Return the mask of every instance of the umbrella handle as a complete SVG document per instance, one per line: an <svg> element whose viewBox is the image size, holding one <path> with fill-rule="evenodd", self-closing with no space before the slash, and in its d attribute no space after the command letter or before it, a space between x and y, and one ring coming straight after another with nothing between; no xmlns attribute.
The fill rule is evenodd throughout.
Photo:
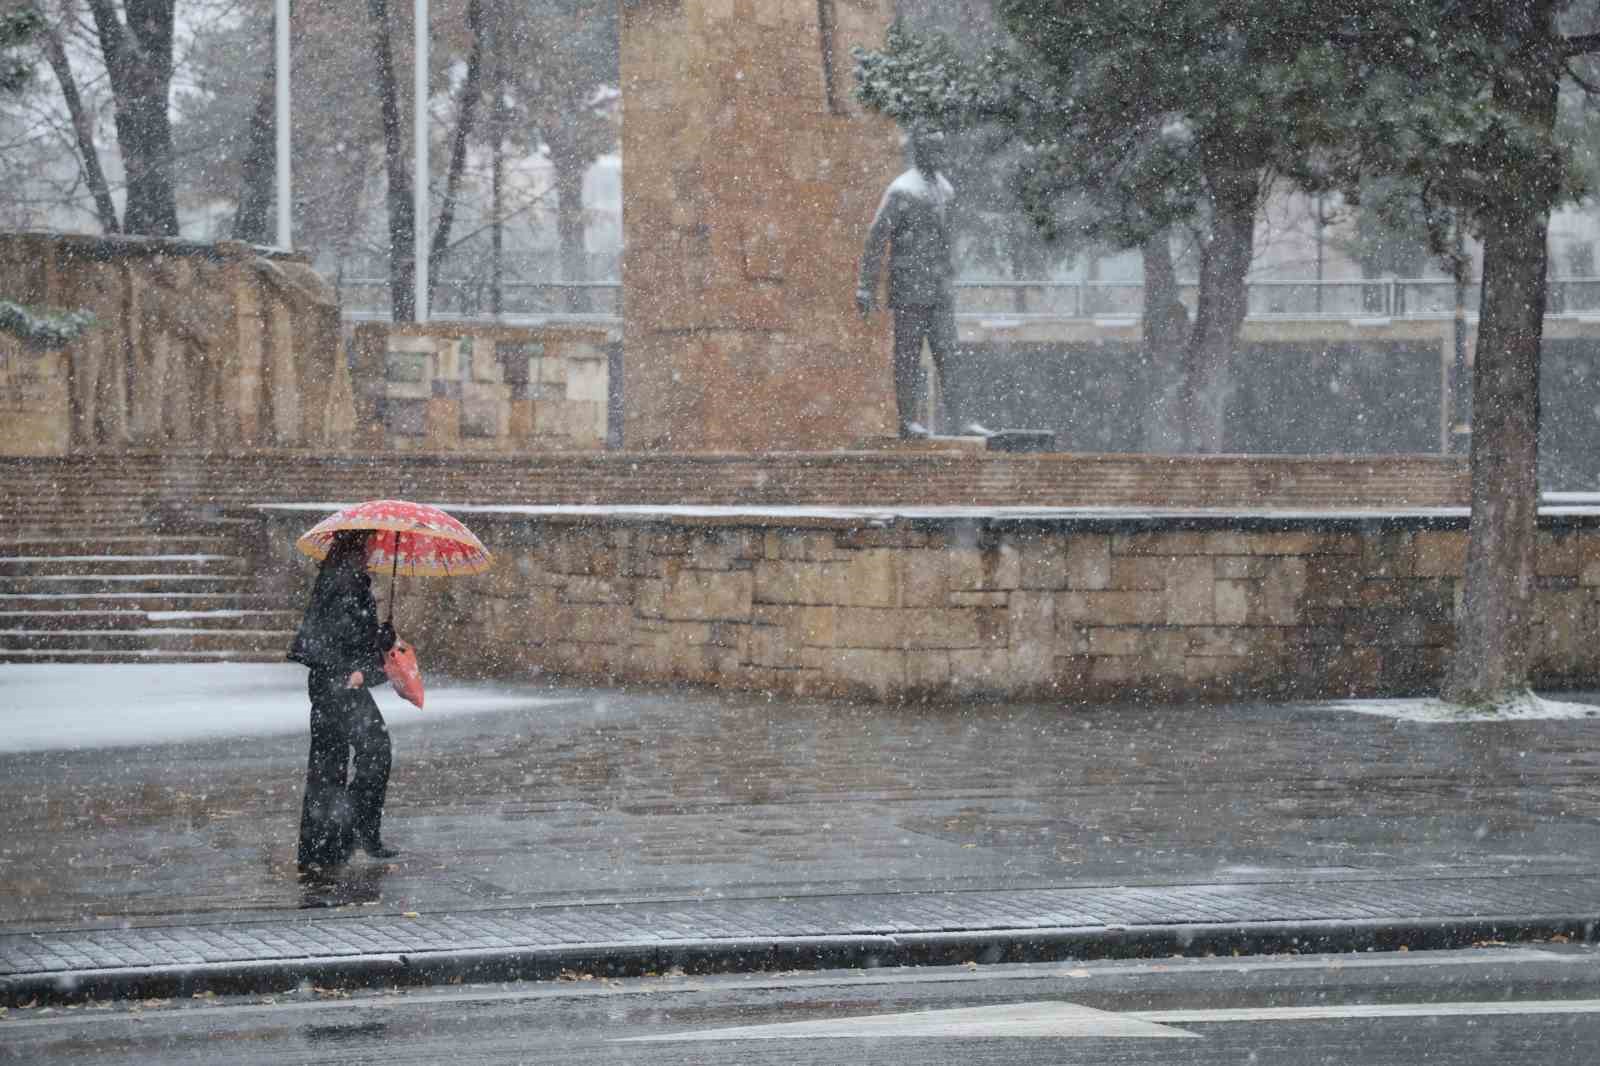
<svg viewBox="0 0 1600 1066"><path fill-rule="evenodd" d="M399 530L393 532L391 586L388 608L388 623L392 629L393 622L398 561L398 544Z"/></svg>

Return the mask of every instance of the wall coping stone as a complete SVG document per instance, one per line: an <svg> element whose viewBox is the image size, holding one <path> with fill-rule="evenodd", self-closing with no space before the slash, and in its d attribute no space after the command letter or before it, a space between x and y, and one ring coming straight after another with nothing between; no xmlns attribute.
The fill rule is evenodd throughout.
<svg viewBox="0 0 1600 1066"><path fill-rule="evenodd" d="M106 235L27 230L8 230L0 234L6 240L26 239L47 241L55 245L67 256L80 256L102 261L120 258L175 255L219 259L261 258L307 264L310 259L303 253L233 240L206 241L183 238L117 234Z"/></svg>
<svg viewBox="0 0 1600 1066"><path fill-rule="evenodd" d="M1158 530L1267 532L1312 529L1342 531L1385 529L1461 530L1469 527L1469 508L1282 510L1038 507L887 506L867 507L680 505L507 505L441 503L441 507L457 515L473 515L492 522L536 521L572 525L639 525L740 526L767 528L850 529L902 527L916 529L963 527L1011 531L1041 530L1135 532ZM1600 494L1548 494L1539 510L1539 527L1546 529L1600 528ZM253 511L323 515L359 501L294 502L252 504Z"/></svg>

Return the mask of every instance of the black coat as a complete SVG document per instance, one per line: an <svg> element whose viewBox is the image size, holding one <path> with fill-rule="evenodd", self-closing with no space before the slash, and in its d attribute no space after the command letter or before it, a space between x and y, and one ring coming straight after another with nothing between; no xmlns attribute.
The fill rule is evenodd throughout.
<svg viewBox="0 0 1600 1066"><path fill-rule="evenodd" d="M367 687L387 681L383 666L384 653L393 643L393 630L380 622L370 574L356 566L323 566L318 574L303 621L286 658L335 678L343 678L358 670L364 674Z"/></svg>

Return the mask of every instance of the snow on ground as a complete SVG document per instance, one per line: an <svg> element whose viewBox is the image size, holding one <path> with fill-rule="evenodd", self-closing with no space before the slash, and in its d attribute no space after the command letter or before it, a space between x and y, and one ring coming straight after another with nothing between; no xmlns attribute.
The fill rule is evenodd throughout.
<svg viewBox="0 0 1600 1066"><path fill-rule="evenodd" d="M0 753L170 743L199 739L304 733L309 726L305 667L292 664L184 663L174 664L0 664ZM371 690L390 725L401 725L443 716L512 710L535 710L572 701L529 687L440 682L428 688L424 711L404 702L387 685Z"/></svg>
<svg viewBox="0 0 1600 1066"><path fill-rule="evenodd" d="M1472 722L1522 720L1568 720L1600 717L1600 706L1547 699L1530 692L1494 707L1470 708L1433 698L1350 700L1315 704L1319 708L1352 712L1413 722L1442 724Z"/></svg>

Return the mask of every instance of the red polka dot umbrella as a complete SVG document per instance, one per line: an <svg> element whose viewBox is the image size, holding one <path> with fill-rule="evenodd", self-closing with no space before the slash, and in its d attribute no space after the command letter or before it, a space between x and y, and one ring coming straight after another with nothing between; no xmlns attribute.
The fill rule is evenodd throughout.
<svg viewBox="0 0 1600 1066"><path fill-rule="evenodd" d="M382 534L368 558L368 570L426 577L473 575L489 570L493 557L477 537L457 519L437 507L400 500L373 500L347 507L320 521L296 541L298 549L319 561L327 556L336 533L343 530L369 530Z"/></svg>
<svg viewBox="0 0 1600 1066"><path fill-rule="evenodd" d="M373 500L347 507L320 521L295 542L300 551L319 560L326 558L337 532L348 530L370 530L380 535L366 562L370 571L400 575L429 577L473 575L489 570L493 557L477 537L457 519L437 507L401 500ZM392 617L393 597L391 589L390 612Z"/></svg>

